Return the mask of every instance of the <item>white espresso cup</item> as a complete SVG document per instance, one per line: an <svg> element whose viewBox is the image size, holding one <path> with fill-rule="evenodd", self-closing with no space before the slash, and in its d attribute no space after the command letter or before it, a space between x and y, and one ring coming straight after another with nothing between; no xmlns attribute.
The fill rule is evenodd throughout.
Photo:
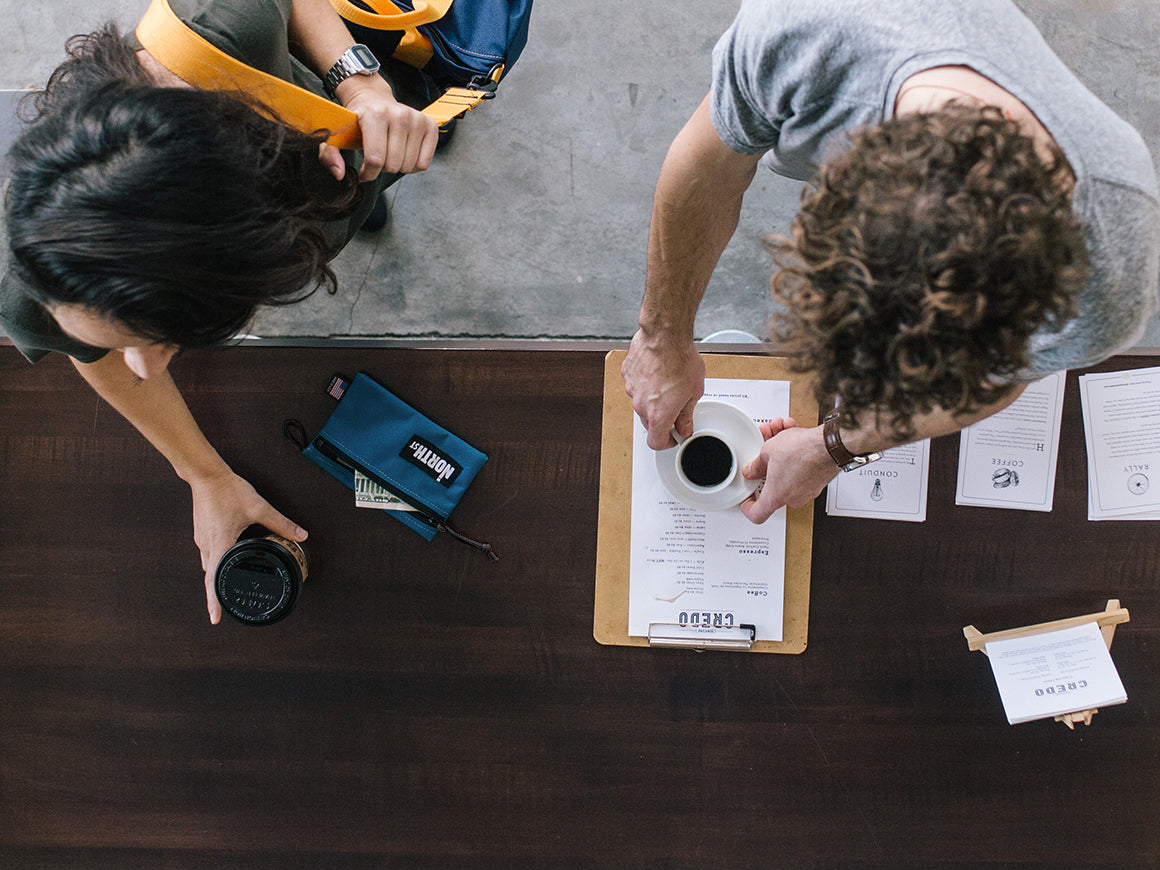
<svg viewBox="0 0 1160 870"><path fill-rule="evenodd" d="M700 495L708 495L721 491L730 485L739 472L736 451L726 434L716 429L704 428L695 430L688 438L682 438L674 428L673 435L678 443L674 458L677 478L690 492Z"/></svg>
<svg viewBox="0 0 1160 870"><path fill-rule="evenodd" d="M701 399L694 410L692 434L685 439L673 429L672 434L677 446L655 452L655 462L660 482L673 498L693 508L704 511L724 510L741 503L760 485L760 481L746 479L741 475L744 465L759 454L763 440L759 427L746 413L731 403L715 399Z"/></svg>

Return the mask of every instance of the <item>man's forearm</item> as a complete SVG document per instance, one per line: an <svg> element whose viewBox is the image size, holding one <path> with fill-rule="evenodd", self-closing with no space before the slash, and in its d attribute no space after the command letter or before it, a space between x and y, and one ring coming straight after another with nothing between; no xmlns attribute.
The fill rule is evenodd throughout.
<svg viewBox="0 0 1160 870"><path fill-rule="evenodd" d="M1026 385L1018 385L1002 398L994 403L980 407L969 413L957 414L941 408L913 419L914 432L912 437L903 441L892 436L888 422L884 416L866 412L860 415L860 425L852 430L841 429L842 442L852 453L861 454L881 451L900 444L938 437L959 431L1004 409L1017 400Z"/></svg>
<svg viewBox="0 0 1160 870"><path fill-rule="evenodd" d="M87 364L73 361L78 371L100 396L131 423L170 463L179 477L190 483L231 472L228 466L204 436L168 372L143 380L134 375L126 366L120 352L113 351L94 363Z"/></svg>
<svg viewBox="0 0 1160 870"><path fill-rule="evenodd" d="M640 316L640 326L647 336L663 334L674 339L692 341L695 316L707 284L721 254L736 229L744 193L753 177L758 157L733 153L718 137L711 123L707 97L672 143L663 165L657 185L650 226L645 295Z"/></svg>
<svg viewBox="0 0 1160 870"><path fill-rule="evenodd" d="M673 443L671 428L687 436L692 429L692 411L704 388L704 364L695 349L693 331L697 310L715 265L736 228L744 193L752 179L759 157L739 154L727 147L713 128L707 96L671 144L658 181L649 233L646 287L637 330L621 368L627 394L632 398L634 410L648 430L648 445L659 450Z"/></svg>
<svg viewBox="0 0 1160 870"><path fill-rule="evenodd" d="M765 479L765 484L758 495L742 504L742 510L752 522L763 523L782 506L801 507L817 497L840 471L826 448L822 425L811 428L787 427L772 431L769 424L762 424L767 438L757 459L745 467L744 474L749 479ZM941 409L914 419L913 441L950 434L996 413L1015 401L1024 389L1021 385L999 401L961 416ZM882 451L906 442L893 437L888 426L876 427L873 414L866 413L856 429L841 431L843 443L850 452L856 455Z"/></svg>

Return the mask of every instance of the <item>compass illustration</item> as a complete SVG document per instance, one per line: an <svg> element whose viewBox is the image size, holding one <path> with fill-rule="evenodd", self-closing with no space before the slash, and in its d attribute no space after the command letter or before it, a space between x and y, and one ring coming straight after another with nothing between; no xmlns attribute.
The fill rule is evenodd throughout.
<svg viewBox="0 0 1160 870"><path fill-rule="evenodd" d="M1127 479L1127 484L1129 491L1135 495L1142 495L1148 491L1150 482L1147 476L1141 473L1134 473Z"/></svg>

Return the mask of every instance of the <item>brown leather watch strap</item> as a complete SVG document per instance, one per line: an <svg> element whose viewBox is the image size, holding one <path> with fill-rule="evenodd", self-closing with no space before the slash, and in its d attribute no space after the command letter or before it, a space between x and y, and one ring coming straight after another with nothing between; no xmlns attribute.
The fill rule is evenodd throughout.
<svg viewBox="0 0 1160 870"><path fill-rule="evenodd" d="M855 462L855 457L845 446L842 441L840 431L840 411L836 408L823 419L823 433L825 446L830 455L839 468L843 468Z"/></svg>
<svg viewBox="0 0 1160 870"><path fill-rule="evenodd" d="M836 408L824 418L823 425L824 443L831 457L843 472L849 472L882 459L882 452L872 452L860 455L853 455L844 444L841 437L840 428L840 409Z"/></svg>

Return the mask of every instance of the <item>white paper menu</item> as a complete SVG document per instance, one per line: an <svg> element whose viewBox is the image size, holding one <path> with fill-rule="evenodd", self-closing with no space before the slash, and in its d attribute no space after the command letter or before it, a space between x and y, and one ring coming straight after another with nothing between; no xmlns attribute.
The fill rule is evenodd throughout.
<svg viewBox="0 0 1160 870"><path fill-rule="evenodd" d="M961 430L956 504L1030 510L1046 512L1052 510L1059 446L1059 438L1066 372L1058 372L1027 386L1019 398L1005 409Z"/></svg>
<svg viewBox="0 0 1160 870"><path fill-rule="evenodd" d="M1097 623L1089 622L1079 626L1026 636L989 642L986 649L1009 723L1014 724L1122 703L1128 698Z"/></svg>
<svg viewBox="0 0 1160 870"><path fill-rule="evenodd" d="M705 513L676 501L662 486L642 424L634 421L629 592L629 636L648 637L650 625L662 625L692 635L749 624L756 627L756 640L781 641L783 630L786 512L783 507L761 526L751 523L737 507ZM705 383L705 397L730 401L759 423L789 415L789 381L709 378Z"/></svg>
<svg viewBox="0 0 1160 870"><path fill-rule="evenodd" d="M885 451L880 460L849 472L842 472L827 486L826 515L922 522L926 520L930 438L917 442L898 446Z"/></svg>
<svg viewBox="0 0 1160 870"><path fill-rule="evenodd" d="M1087 451L1089 520L1108 520L1160 519L1160 367L1084 375L1079 378Z"/></svg>

